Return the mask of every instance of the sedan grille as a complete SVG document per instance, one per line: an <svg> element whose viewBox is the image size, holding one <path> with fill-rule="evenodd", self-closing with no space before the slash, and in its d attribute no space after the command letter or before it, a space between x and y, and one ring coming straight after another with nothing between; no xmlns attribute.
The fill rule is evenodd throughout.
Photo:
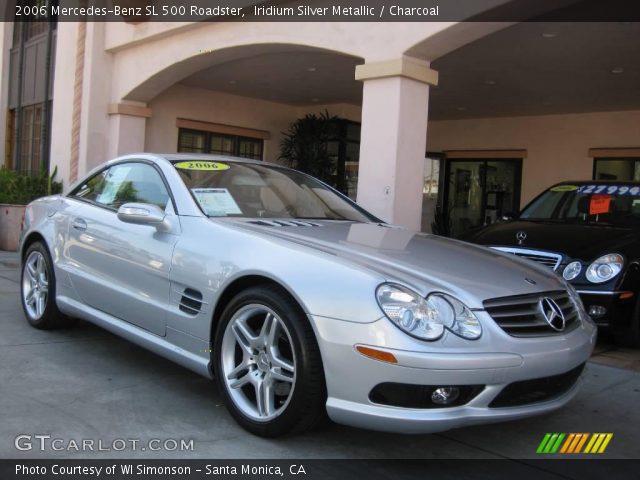
<svg viewBox="0 0 640 480"><path fill-rule="evenodd" d="M531 337L548 336L562 334L572 330L578 326L578 311L568 293L564 291L549 292L505 297L487 300L483 302L485 310L504 331L513 337ZM560 307L565 319L565 328L559 331L552 327L545 317L541 304L544 299L551 299Z"/></svg>
<svg viewBox="0 0 640 480"><path fill-rule="evenodd" d="M562 257L561 255L543 251L506 247L492 247L490 248L504 252L513 254L519 257L525 258L543 265L555 271L561 263Z"/></svg>

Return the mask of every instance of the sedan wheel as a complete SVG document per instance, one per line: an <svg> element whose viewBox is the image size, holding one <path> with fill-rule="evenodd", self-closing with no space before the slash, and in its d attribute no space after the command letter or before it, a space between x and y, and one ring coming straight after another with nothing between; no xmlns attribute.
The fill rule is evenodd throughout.
<svg viewBox="0 0 640 480"><path fill-rule="evenodd" d="M24 313L29 323L36 328L45 329L65 328L74 325L74 320L61 313L58 309L55 300L55 281L54 272L50 256L45 246L39 242L35 242L27 249L22 266L21 279L21 298Z"/></svg>
<svg viewBox="0 0 640 480"><path fill-rule="evenodd" d="M322 367L318 346L312 329L303 311L283 290L273 286L263 286L249 289L237 295L226 308L218 326L214 349L215 355L214 363L217 382L226 405L233 416L244 428L257 435L271 437L306 429L319 421L324 415L326 397Z"/></svg>
<svg viewBox="0 0 640 480"><path fill-rule="evenodd" d="M227 389L235 404L247 417L259 422L271 420L283 412L291 399L295 382L295 356L291 348L292 340L288 329L276 314L266 306L254 304L243 307L235 313L225 330L222 346L222 368Z"/></svg>
<svg viewBox="0 0 640 480"><path fill-rule="evenodd" d="M39 320L44 313L48 298L48 294L49 278L45 263L44 256L37 250L30 253L25 262L22 283L22 292L23 300L28 317L33 320Z"/></svg>

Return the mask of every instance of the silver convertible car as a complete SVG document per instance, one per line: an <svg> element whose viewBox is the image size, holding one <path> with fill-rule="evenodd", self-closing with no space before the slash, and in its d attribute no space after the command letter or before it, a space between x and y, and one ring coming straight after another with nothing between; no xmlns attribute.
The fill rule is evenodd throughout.
<svg viewBox="0 0 640 480"><path fill-rule="evenodd" d="M347 198L312 177L284 167L261 162L215 156L138 154L120 157L97 168L63 195L41 198L27 207L20 249L22 265L21 298L27 321L36 328L49 329L71 326L76 318L87 320L216 381L224 402L237 422L254 434L270 437L307 429L328 415L335 422L371 429L409 433L432 432L473 424L514 419L555 410L568 402L578 391L582 370L594 347L596 329L572 287L550 270L503 253L433 235L417 233L382 222Z"/></svg>

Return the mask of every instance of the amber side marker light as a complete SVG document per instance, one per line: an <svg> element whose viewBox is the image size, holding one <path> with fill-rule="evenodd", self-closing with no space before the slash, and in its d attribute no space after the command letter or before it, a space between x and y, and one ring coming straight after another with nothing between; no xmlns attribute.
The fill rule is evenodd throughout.
<svg viewBox="0 0 640 480"><path fill-rule="evenodd" d="M621 300L631 298L635 295L634 294L633 292L624 292L619 295L619 299Z"/></svg>
<svg viewBox="0 0 640 480"><path fill-rule="evenodd" d="M388 363L397 364L398 362L395 356L391 353L387 352L364 346L358 345L356 349L359 353L367 357L384 362Z"/></svg>

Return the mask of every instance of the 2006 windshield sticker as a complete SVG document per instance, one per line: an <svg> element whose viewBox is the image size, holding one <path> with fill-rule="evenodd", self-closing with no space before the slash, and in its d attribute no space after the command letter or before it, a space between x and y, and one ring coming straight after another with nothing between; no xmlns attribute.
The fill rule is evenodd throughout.
<svg viewBox="0 0 640 480"><path fill-rule="evenodd" d="M552 187L550 190L553 192L563 192L574 191L578 190L578 187L574 185L557 185L559 186Z"/></svg>
<svg viewBox="0 0 640 480"><path fill-rule="evenodd" d="M620 195L640 196L640 186L618 185L583 185L578 189L578 193L585 194L597 194Z"/></svg>
<svg viewBox="0 0 640 480"><path fill-rule="evenodd" d="M227 164L217 162L205 161L185 161L174 164L174 167L178 169L189 170L212 171L228 170L231 167Z"/></svg>

